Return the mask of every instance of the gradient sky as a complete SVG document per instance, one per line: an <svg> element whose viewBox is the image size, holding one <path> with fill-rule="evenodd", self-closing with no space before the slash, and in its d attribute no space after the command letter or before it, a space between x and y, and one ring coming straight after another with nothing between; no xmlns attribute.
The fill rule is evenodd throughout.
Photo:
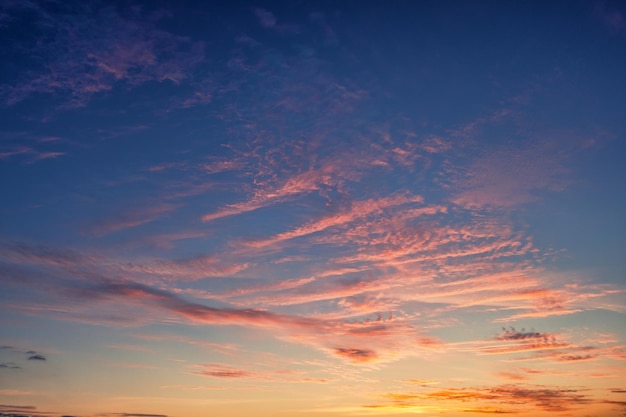
<svg viewBox="0 0 626 417"><path fill-rule="evenodd" d="M223 2L2 0L0 12L0 415L105 417L440 416L487 415L609 417L626 415L626 7L621 1L374 1Z"/></svg>

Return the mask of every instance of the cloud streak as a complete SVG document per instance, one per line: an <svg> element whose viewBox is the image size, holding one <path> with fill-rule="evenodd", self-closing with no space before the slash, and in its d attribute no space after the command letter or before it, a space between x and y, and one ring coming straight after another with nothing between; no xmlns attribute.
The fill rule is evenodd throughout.
<svg viewBox="0 0 626 417"><path fill-rule="evenodd" d="M443 403L453 411L457 411L477 413L510 413L514 414L534 412L562 412L580 410L590 406L596 401L589 397L583 390L566 388L526 385L502 385L490 387L453 388L429 392L421 394L407 394L389 393L384 396L393 402L393 408L408 408L422 404L431 404ZM466 405L470 403L478 406Z"/></svg>

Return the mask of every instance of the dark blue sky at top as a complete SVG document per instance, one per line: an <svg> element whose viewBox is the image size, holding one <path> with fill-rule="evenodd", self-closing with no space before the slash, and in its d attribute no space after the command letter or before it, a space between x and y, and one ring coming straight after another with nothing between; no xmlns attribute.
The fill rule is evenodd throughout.
<svg viewBox="0 0 626 417"><path fill-rule="evenodd" d="M59 158L33 163L20 155L2 163L2 186L8 197L3 205L4 227L21 238L58 238L62 224L74 222L77 229L86 228L102 212L116 209L116 200L130 192L138 198L153 198L157 186L128 179L138 172L162 161L204 159L205 154L226 155L224 141L247 141L246 135L237 135L238 121L223 115L225 109L237 108L243 118L254 119L263 129L280 133L286 141L321 123L330 125L339 147L349 147L370 124L385 123L392 129L419 128L425 133L439 135L503 107L527 107L523 116L527 131L514 131L503 125L484 132L480 143L514 143L529 132L556 130L566 126L573 131L595 134L599 130L610 131L612 136L623 136L626 61L623 27L611 26L605 15L621 5L609 2L306 2L251 3L196 2L131 4L126 2L38 2L38 12L26 5L12 8L11 16L2 20L3 43L0 70L5 98L11 95L11 85L24 83L59 60L81 59L80 51L71 50L74 42L97 47L103 34L115 39L117 31L127 30L131 37L134 27L121 27L119 17L137 18L154 30L180 36L183 53L202 49L203 59L189 65L185 79L178 83L152 80L132 85L125 79L112 83L110 89L85 97L85 105L65 107L72 93L60 88L55 94L34 91L2 109L3 143L17 143L51 135L63 138L63 143L42 143L42 149L70 151L77 158ZM274 84L287 78L304 84L320 73L355 89L366 88L372 100L358 104L357 115L334 114L335 109L324 104L277 120L268 120L255 103L273 100ZM614 204L624 204L615 191L620 184L623 141L611 141L604 150L593 150L605 164L575 161L590 177L596 175L607 183L606 189L586 189L583 183L575 185L595 199L573 209L591 211ZM172 105L174 97L185 95L209 79L222 87L235 80L239 88L216 96L206 105L182 109ZM241 49L251 65L263 61L261 72L243 75L231 65ZM254 8L273 10L277 30L268 31L259 21ZM557 236L570 227L566 216L559 216L563 225L553 224ZM262 43L264 49L257 50L241 41L243 35ZM103 185L116 179L129 185L115 190ZM599 219L598 228L617 230ZM290 69L283 64L298 61ZM570 208L566 193L563 205ZM212 204L198 197L199 204ZM45 212L35 207L47 205Z"/></svg>

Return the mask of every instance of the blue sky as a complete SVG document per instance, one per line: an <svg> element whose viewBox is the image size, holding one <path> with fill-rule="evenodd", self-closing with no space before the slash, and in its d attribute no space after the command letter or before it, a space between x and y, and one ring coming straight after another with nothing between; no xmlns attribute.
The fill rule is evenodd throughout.
<svg viewBox="0 0 626 417"><path fill-rule="evenodd" d="M0 206L0 415L131 416L229 416L476 415L508 413L524 416L623 416L626 379L625 192L626 10L622 2L598 1L562 2L231 2L63 2L43 1L4 1L0 6L0 178L3 196Z"/></svg>

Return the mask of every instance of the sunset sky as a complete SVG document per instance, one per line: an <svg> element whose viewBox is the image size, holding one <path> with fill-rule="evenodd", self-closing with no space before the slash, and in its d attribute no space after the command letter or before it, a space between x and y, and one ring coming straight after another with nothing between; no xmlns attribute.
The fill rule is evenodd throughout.
<svg viewBox="0 0 626 417"><path fill-rule="evenodd" d="M0 416L153 417L208 417L481 416L495 414L522 416L625 417L626 413L626 4L622 1L285 1L281 2L1 0L0 11Z"/></svg>

